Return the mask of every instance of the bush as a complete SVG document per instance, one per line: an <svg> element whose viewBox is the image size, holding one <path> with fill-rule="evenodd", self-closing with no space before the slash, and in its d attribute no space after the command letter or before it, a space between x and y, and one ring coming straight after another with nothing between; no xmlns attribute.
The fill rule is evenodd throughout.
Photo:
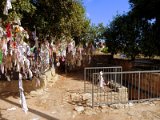
<svg viewBox="0 0 160 120"><path fill-rule="evenodd" d="M104 53L108 53L108 47L105 47L100 51Z"/></svg>

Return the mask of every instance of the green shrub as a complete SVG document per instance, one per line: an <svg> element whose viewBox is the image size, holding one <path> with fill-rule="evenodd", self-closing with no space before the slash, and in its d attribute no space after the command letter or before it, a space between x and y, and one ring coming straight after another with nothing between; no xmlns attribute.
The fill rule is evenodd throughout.
<svg viewBox="0 0 160 120"><path fill-rule="evenodd" d="M105 47L100 51L104 53L108 53L108 47Z"/></svg>

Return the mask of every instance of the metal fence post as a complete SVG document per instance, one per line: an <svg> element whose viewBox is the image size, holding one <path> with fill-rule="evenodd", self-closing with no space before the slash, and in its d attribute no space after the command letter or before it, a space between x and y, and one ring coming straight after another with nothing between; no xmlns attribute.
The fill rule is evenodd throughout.
<svg viewBox="0 0 160 120"><path fill-rule="evenodd" d="M84 92L86 92L86 68L84 68Z"/></svg>
<svg viewBox="0 0 160 120"><path fill-rule="evenodd" d="M121 71L120 75L121 79L120 77L120 86L121 88L123 83L122 82L123 76L122 71L122 67L121 69L120 73Z"/></svg>
<svg viewBox="0 0 160 120"><path fill-rule="evenodd" d="M138 102L140 98L140 72L137 74L139 74L138 85Z"/></svg>
<svg viewBox="0 0 160 120"><path fill-rule="evenodd" d="M95 77L93 73L92 76L93 79L92 80L92 108L94 108L94 82L95 78L94 77Z"/></svg>

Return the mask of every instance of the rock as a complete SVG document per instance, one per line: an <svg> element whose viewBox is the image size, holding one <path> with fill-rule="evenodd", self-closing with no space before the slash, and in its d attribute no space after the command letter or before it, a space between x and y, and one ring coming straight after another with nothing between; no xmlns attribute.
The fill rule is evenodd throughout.
<svg viewBox="0 0 160 120"><path fill-rule="evenodd" d="M84 107L82 106L77 106L74 108L78 113L82 113L84 111Z"/></svg>
<svg viewBox="0 0 160 120"><path fill-rule="evenodd" d="M78 106L82 106L82 103L80 102L77 103Z"/></svg>
<svg viewBox="0 0 160 120"><path fill-rule="evenodd" d="M122 104L114 104L110 105L111 108L116 109L120 109L124 108L124 105Z"/></svg>
<svg viewBox="0 0 160 120"><path fill-rule="evenodd" d="M142 102L142 104L147 105L151 103L148 101L144 101L146 102Z"/></svg>
<svg viewBox="0 0 160 120"><path fill-rule="evenodd" d="M31 91L30 94L32 97L35 96L42 95L43 94L43 90L39 90L35 91Z"/></svg>
<svg viewBox="0 0 160 120"><path fill-rule="evenodd" d="M123 106L126 108L131 107L135 104L131 103L126 104Z"/></svg>
<svg viewBox="0 0 160 120"><path fill-rule="evenodd" d="M87 106L92 106L92 101L90 100L89 99L86 103Z"/></svg>
<svg viewBox="0 0 160 120"><path fill-rule="evenodd" d="M92 95L89 93L84 93L86 94L82 94L82 100L87 100L92 99Z"/></svg>
<svg viewBox="0 0 160 120"><path fill-rule="evenodd" d="M47 88L45 88L44 91L48 92L50 90Z"/></svg>
<svg viewBox="0 0 160 120"><path fill-rule="evenodd" d="M76 102L81 101L81 96L79 94L75 93L74 93L72 94L71 95L71 100L72 102Z"/></svg>
<svg viewBox="0 0 160 120"><path fill-rule="evenodd" d="M9 111L16 110L16 107L13 107L11 108L6 109Z"/></svg>
<svg viewBox="0 0 160 120"><path fill-rule="evenodd" d="M100 105L99 108L102 109L108 108L108 105Z"/></svg>
<svg viewBox="0 0 160 120"><path fill-rule="evenodd" d="M155 105L154 103L152 103L148 105L152 106L156 106Z"/></svg>
<svg viewBox="0 0 160 120"><path fill-rule="evenodd" d="M37 96L37 92L35 91L31 91L30 94L32 96Z"/></svg>
<svg viewBox="0 0 160 120"><path fill-rule="evenodd" d="M101 111L102 110L98 107L94 108L94 109L96 113L100 113Z"/></svg>
<svg viewBox="0 0 160 120"><path fill-rule="evenodd" d="M102 105L98 107L100 108L98 109L100 109L102 113L105 113L109 111L111 109L106 105Z"/></svg>

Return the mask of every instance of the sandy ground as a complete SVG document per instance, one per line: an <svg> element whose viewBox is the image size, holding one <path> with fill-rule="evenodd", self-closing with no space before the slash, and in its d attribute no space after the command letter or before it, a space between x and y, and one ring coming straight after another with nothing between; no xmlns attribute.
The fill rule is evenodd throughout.
<svg viewBox="0 0 160 120"><path fill-rule="evenodd" d="M83 80L83 76L79 74L75 73L65 76L67 75L59 75L59 79L55 84L49 83L47 88L44 91L38 90L35 95L27 93L26 92L26 97L27 103L29 110L26 114L21 107L19 101L19 93L4 93L0 94L0 120L160 120L160 101L156 101L140 103L135 103L130 106L126 108L122 108L116 109L110 107L98 108L94 108L92 111L92 108L87 108L90 112L90 114L83 113L78 113L78 112L74 110L75 106L75 105L69 102L69 96L70 94L78 92L83 91L83 87L84 85Z"/></svg>

